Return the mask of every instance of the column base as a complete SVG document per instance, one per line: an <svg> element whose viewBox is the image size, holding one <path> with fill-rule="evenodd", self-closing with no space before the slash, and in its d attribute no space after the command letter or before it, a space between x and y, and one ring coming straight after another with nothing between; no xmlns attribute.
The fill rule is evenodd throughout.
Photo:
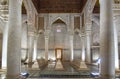
<svg viewBox="0 0 120 79"><path fill-rule="evenodd" d="M7 72L7 69L0 69L0 72Z"/></svg>
<svg viewBox="0 0 120 79"><path fill-rule="evenodd" d="M105 75L100 75L102 76L98 78L101 79L115 79L115 76L111 76Z"/></svg>
<svg viewBox="0 0 120 79"><path fill-rule="evenodd" d="M32 66L32 69L34 70L38 69L36 70L39 70L39 66L37 61L36 60Z"/></svg>
<svg viewBox="0 0 120 79"><path fill-rule="evenodd" d="M89 70L85 62L83 61L81 61L80 64L80 66L78 70L84 70L89 71Z"/></svg>
<svg viewBox="0 0 120 79"><path fill-rule="evenodd" d="M116 75L120 75L120 69L116 69L115 71Z"/></svg>
<svg viewBox="0 0 120 79"><path fill-rule="evenodd" d="M11 75L13 76L9 75L8 76L7 74L5 79L19 79L20 77L20 75L13 75L15 76Z"/></svg>
<svg viewBox="0 0 120 79"><path fill-rule="evenodd" d="M116 72L120 72L120 69L115 69Z"/></svg>
<svg viewBox="0 0 120 79"><path fill-rule="evenodd" d="M86 61L86 64L91 65L93 63Z"/></svg>
<svg viewBox="0 0 120 79"><path fill-rule="evenodd" d="M2 67L2 69L6 70L8 68L6 67Z"/></svg>
<svg viewBox="0 0 120 79"><path fill-rule="evenodd" d="M32 65L35 63L33 62L28 62L28 68L32 68Z"/></svg>
<svg viewBox="0 0 120 79"><path fill-rule="evenodd" d="M61 60L57 60L55 67L55 70L64 70L64 68L62 64Z"/></svg>
<svg viewBox="0 0 120 79"><path fill-rule="evenodd" d="M73 60L70 60L70 62L73 62Z"/></svg>

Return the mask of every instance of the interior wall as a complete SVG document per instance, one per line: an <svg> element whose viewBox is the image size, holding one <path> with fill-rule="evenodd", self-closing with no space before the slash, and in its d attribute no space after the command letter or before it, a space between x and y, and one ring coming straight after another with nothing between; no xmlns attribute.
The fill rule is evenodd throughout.
<svg viewBox="0 0 120 79"><path fill-rule="evenodd" d="M91 44L94 46L99 46L100 40L99 41L100 37L100 26L99 26L95 23L93 21L92 25L93 23L92 27L92 31L90 32L92 32L91 37L92 37Z"/></svg>
<svg viewBox="0 0 120 79"><path fill-rule="evenodd" d="M62 56L63 57L62 60L65 61L70 61L70 50L66 49L63 49ZM56 60L55 53L55 49L50 49L48 55L48 60ZM37 55L37 59L44 58L45 58L45 50L38 50ZM74 50L74 60L80 59L81 55L80 57L81 53L81 50Z"/></svg>
<svg viewBox="0 0 120 79"><path fill-rule="evenodd" d="M61 32L61 37L57 37L58 39L57 39L55 38L55 34L51 32L50 31L49 40L49 45L48 43L49 47L49 59L55 59L54 49L56 48L55 45L55 44L60 43L64 50L63 51L63 60L68 61L70 60L70 49L69 51L70 47L69 37L69 33L66 29L65 32L64 30L62 34ZM79 35L76 33L75 32L73 40L74 54L74 59L80 59L81 55L81 45L82 47ZM40 34L39 34L38 40L37 43L38 51L37 49L38 53L37 58L41 58L42 56L44 59L45 53L45 42L44 33ZM27 26L24 22L23 26L22 35L22 42L21 46L22 50L21 49L22 54L22 58L25 58L25 55L27 55L27 39L28 41L27 36ZM99 45L99 31L100 27L96 24L93 21L92 32L92 45ZM99 52L97 48L95 48L91 50L91 52L96 54L93 56L93 60L95 60L97 56L98 59L98 52ZM69 25L69 21L68 19L69 17L68 16L64 18L63 21L67 20L66 23L67 21L67 25ZM54 17L53 17L50 19L49 17L50 23L52 23L51 20L54 21L53 20L52 18L54 18L55 20L55 16L54 15L50 15L53 16L54 16ZM66 15L60 15L59 17L62 17ZM58 16L58 15L57 13L56 15L57 18ZM48 25L49 21L48 20L48 23L46 22ZM66 26L69 27L70 29L70 26ZM59 40L61 38L63 39ZM50 27L52 27L51 25Z"/></svg>

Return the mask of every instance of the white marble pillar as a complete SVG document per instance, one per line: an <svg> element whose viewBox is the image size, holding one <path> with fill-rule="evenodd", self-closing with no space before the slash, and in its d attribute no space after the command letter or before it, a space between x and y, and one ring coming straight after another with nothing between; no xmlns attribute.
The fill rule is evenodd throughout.
<svg viewBox="0 0 120 79"><path fill-rule="evenodd" d="M71 56L70 59L71 63L74 59L73 46L73 35L70 35L70 51L71 55L69 56Z"/></svg>
<svg viewBox="0 0 120 79"><path fill-rule="evenodd" d="M45 60L48 61L48 47L49 39L48 35L45 35Z"/></svg>
<svg viewBox="0 0 120 79"><path fill-rule="evenodd" d="M117 25L118 25L120 24L117 24L117 21L120 21L116 18L119 16L114 16L114 43L115 41L114 46L115 52L114 50L115 54L115 70L118 71L119 69L119 58L118 45L118 34ZM120 26L118 26L118 27L119 27Z"/></svg>
<svg viewBox="0 0 120 79"><path fill-rule="evenodd" d="M83 33L81 36L80 34L80 38L82 43L82 51L81 58L80 65L78 70L88 70L87 66L85 62L85 35Z"/></svg>
<svg viewBox="0 0 120 79"><path fill-rule="evenodd" d="M100 0L100 52L101 64L100 68L101 66L101 74L100 72L101 76L101 79L115 79L115 54L114 49L115 51L114 44L115 40L114 39L114 33L113 22L113 18L112 5L113 1L112 3L113 0Z"/></svg>
<svg viewBox="0 0 120 79"><path fill-rule="evenodd" d="M6 69L7 67L7 52L8 40L8 23L7 23L4 30L3 34L3 38L2 49L2 69Z"/></svg>
<svg viewBox="0 0 120 79"><path fill-rule="evenodd" d="M37 47L38 35L35 35L34 40L34 44L33 57L33 61L36 61L37 57Z"/></svg>
<svg viewBox="0 0 120 79"><path fill-rule="evenodd" d="M37 60L37 43L38 39L38 35L37 33L34 37L34 46L33 55L33 59L34 65L33 63L32 68L38 68L39 70L39 66Z"/></svg>
<svg viewBox="0 0 120 79"><path fill-rule="evenodd" d="M90 64L91 62L91 52L90 48L92 47L90 47L91 41L91 37L90 39L91 35L91 29L92 23L87 23L86 26L86 62Z"/></svg>
<svg viewBox="0 0 120 79"><path fill-rule="evenodd" d="M82 50L81 61L85 62L85 35L83 35L81 36L82 46Z"/></svg>
<svg viewBox="0 0 120 79"><path fill-rule="evenodd" d="M33 60L32 62L33 58L33 52L34 40L34 32L28 32L28 65L31 69L32 66L32 64Z"/></svg>
<svg viewBox="0 0 120 79"><path fill-rule="evenodd" d="M21 69L20 65L21 67L21 24L22 26L21 19L21 4L17 1L19 0L9 0L9 12L8 27L9 25L8 34L8 46L7 61L7 72L6 79L16 79L16 77L20 74L21 70L20 67Z"/></svg>

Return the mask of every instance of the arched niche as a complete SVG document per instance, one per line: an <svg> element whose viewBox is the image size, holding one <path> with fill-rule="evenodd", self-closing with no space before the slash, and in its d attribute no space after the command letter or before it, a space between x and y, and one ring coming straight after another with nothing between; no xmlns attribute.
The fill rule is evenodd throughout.
<svg viewBox="0 0 120 79"><path fill-rule="evenodd" d="M64 48L64 42L65 38L64 38L67 32L67 28L66 23L61 20L62 19L57 19L54 23L53 21L52 28L53 29L51 29L53 33L54 37L54 42L55 46L54 44L55 48Z"/></svg>
<svg viewBox="0 0 120 79"><path fill-rule="evenodd" d="M68 48L69 47L65 45L68 45L69 41L68 43L69 38L68 40L67 30L67 26L65 22L60 19L58 19L52 23L50 36L49 37L49 49L53 49L51 50L49 50L49 58L51 58L55 59L55 53L52 53L56 51L54 50L58 48L63 50L64 49Z"/></svg>
<svg viewBox="0 0 120 79"><path fill-rule="evenodd" d="M49 17L49 23L47 24L51 27L47 27L51 29L54 22L59 19L63 21L66 25L67 27L67 31L68 31L70 27L69 28L70 24L70 15L68 14L61 14L63 13L59 14L55 13L57 14L50 14Z"/></svg>

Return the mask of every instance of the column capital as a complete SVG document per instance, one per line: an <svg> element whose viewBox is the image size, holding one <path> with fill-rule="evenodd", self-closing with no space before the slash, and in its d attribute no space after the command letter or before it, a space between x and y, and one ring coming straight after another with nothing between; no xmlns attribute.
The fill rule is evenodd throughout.
<svg viewBox="0 0 120 79"><path fill-rule="evenodd" d="M85 33L82 33L78 35L81 37L85 37Z"/></svg>
<svg viewBox="0 0 120 79"><path fill-rule="evenodd" d="M44 35L49 35L50 31L51 30L45 30Z"/></svg>
<svg viewBox="0 0 120 79"><path fill-rule="evenodd" d="M47 40L49 39L49 35L44 35L46 41Z"/></svg>
<svg viewBox="0 0 120 79"><path fill-rule="evenodd" d="M88 31L90 30L91 32L92 26L92 22L89 22L85 24L85 30L89 30Z"/></svg>
<svg viewBox="0 0 120 79"><path fill-rule="evenodd" d="M35 37L34 32L28 32L28 36L30 36L34 37L34 35Z"/></svg>
<svg viewBox="0 0 120 79"><path fill-rule="evenodd" d="M49 36L45 36L45 40L48 40L49 38Z"/></svg>
<svg viewBox="0 0 120 79"><path fill-rule="evenodd" d="M86 22L85 25L92 25L92 21L88 22Z"/></svg>
<svg viewBox="0 0 120 79"><path fill-rule="evenodd" d="M116 22L119 20L120 15L114 15L113 17L113 21Z"/></svg>
<svg viewBox="0 0 120 79"><path fill-rule="evenodd" d="M91 33L91 30L87 30L85 31L86 35Z"/></svg>
<svg viewBox="0 0 120 79"><path fill-rule="evenodd" d="M24 0L18 0L18 1L22 6L22 1Z"/></svg>
<svg viewBox="0 0 120 79"><path fill-rule="evenodd" d="M44 35L44 36L46 40L50 38L49 37L50 30L45 30Z"/></svg>
<svg viewBox="0 0 120 79"><path fill-rule="evenodd" d="M39 34L34 34L34 40L37 40L39 36Z"/></svg>
<svg viewBox="0 0 120 79"><path fill-rule="evenodd" d="M28 23L27 21L28 26L32 26L32 23L28 21Z"/></svg>

